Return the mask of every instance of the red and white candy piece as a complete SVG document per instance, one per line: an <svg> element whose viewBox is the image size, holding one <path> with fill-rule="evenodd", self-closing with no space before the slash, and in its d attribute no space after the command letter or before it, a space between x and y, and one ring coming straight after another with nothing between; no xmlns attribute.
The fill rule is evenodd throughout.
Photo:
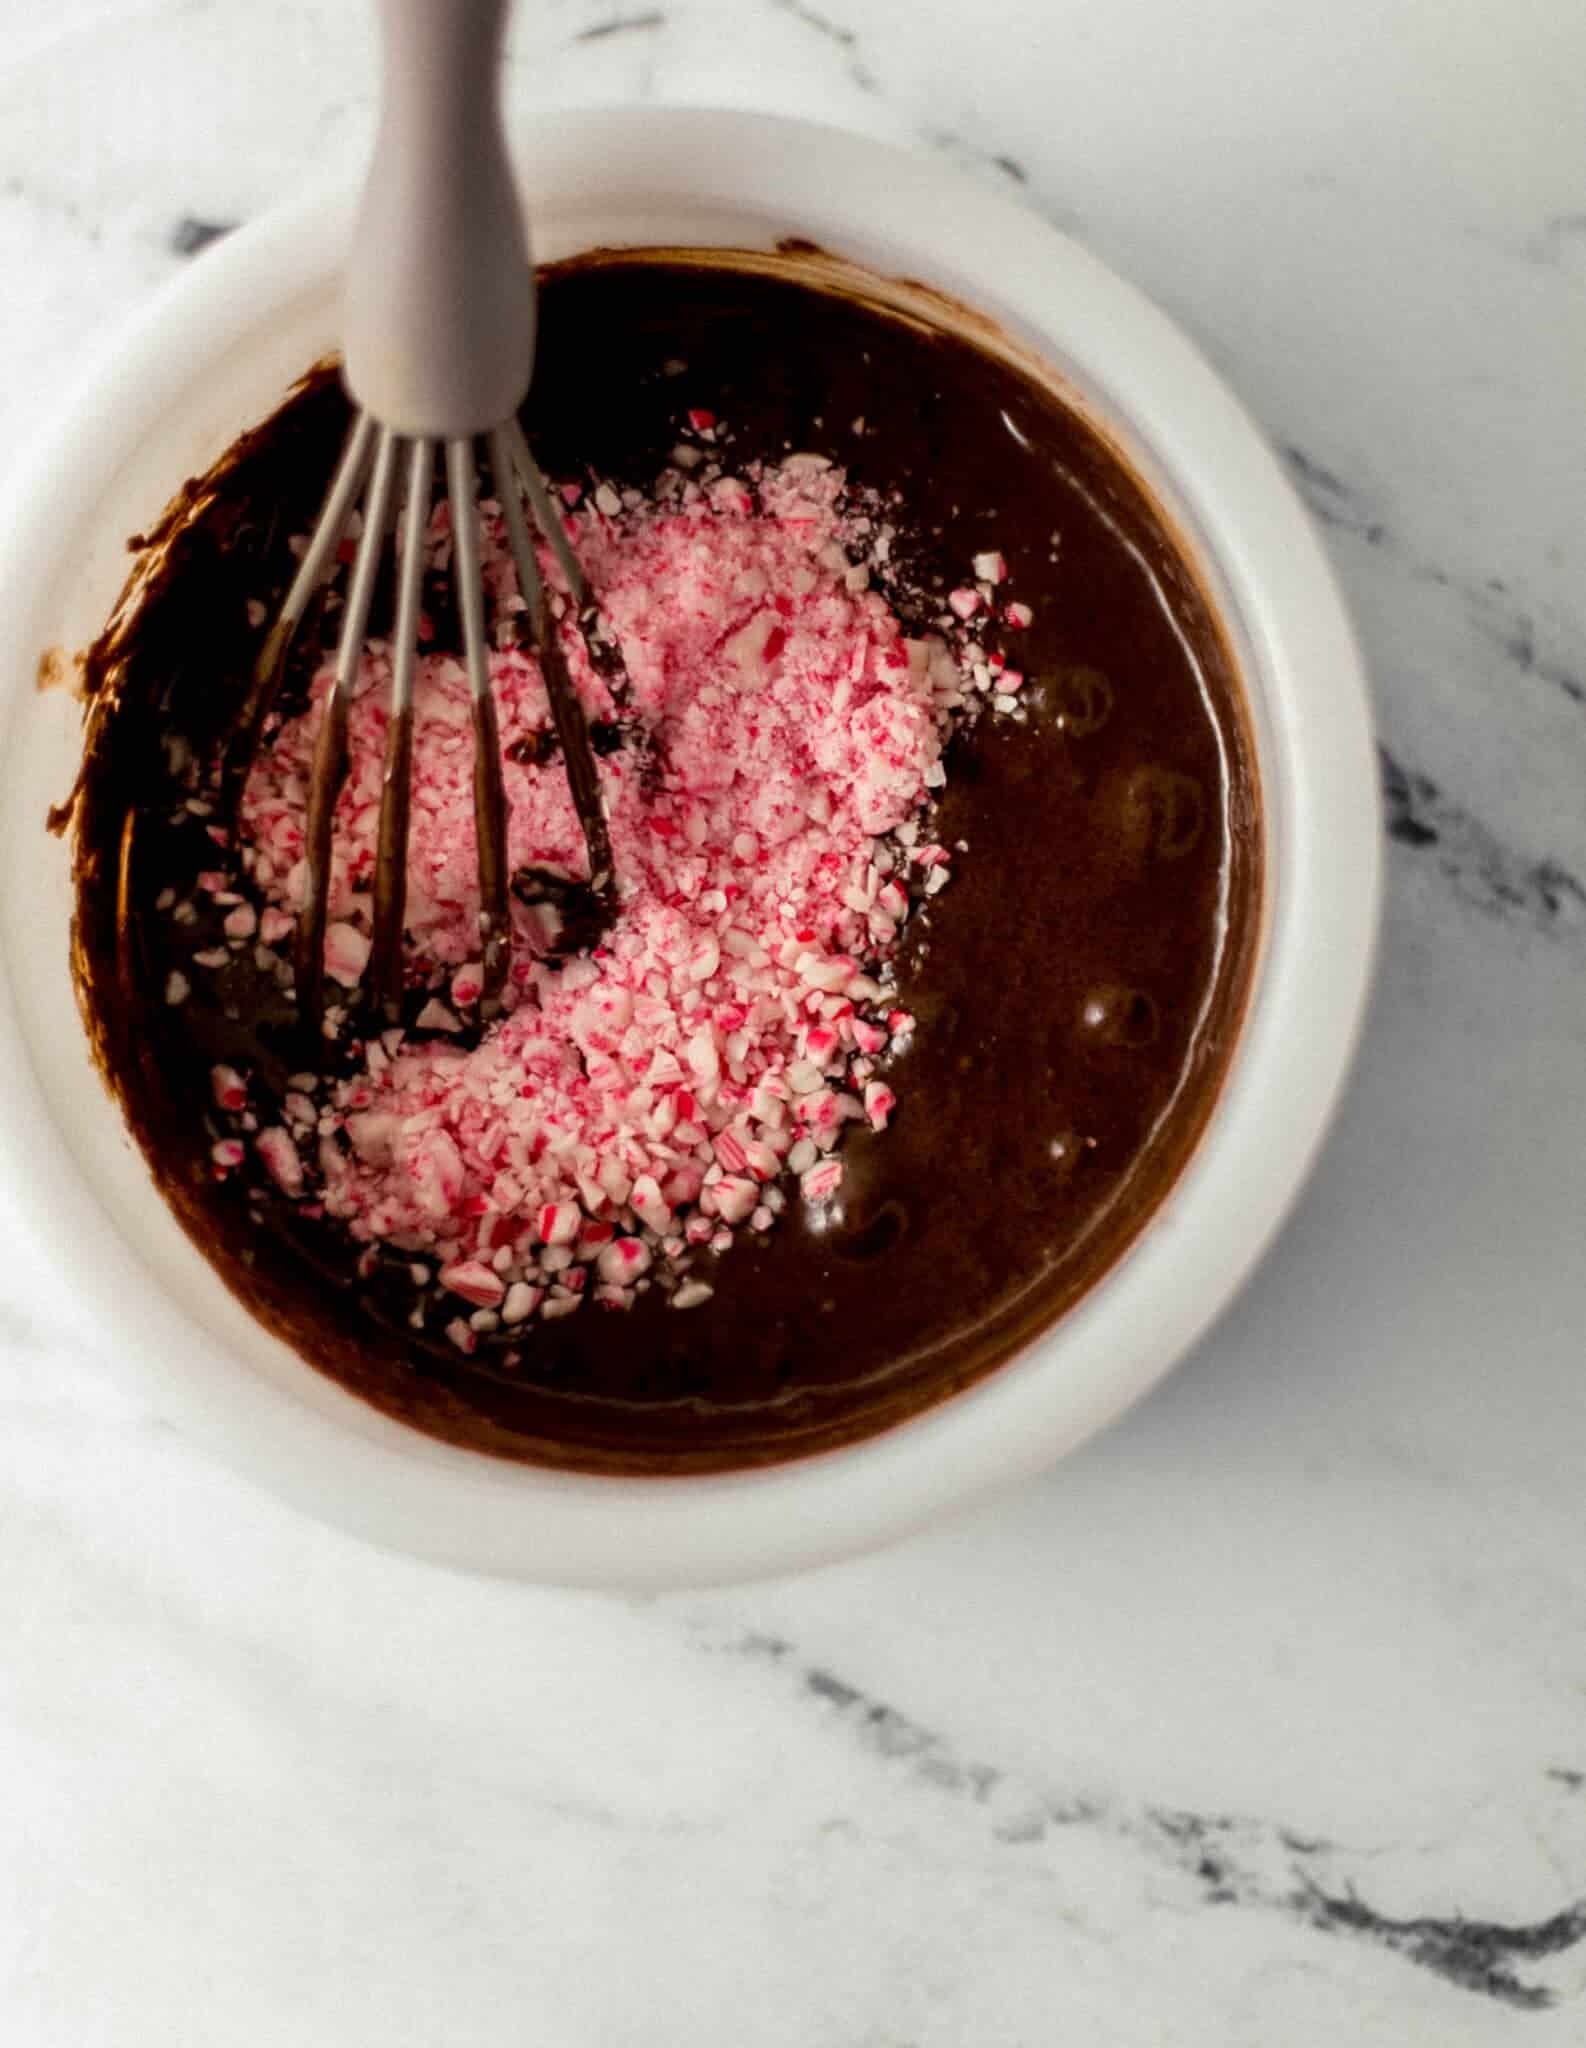
<svg viewBox="0 0 1586 2048"><path fill-rule="evenodd" d="M727 1225L732 1225L745 1221L759 1201L758 1183L752 1179L733 1176L725 1176L702 1192L701 1205Z"/></svg>
<svg viewBox="0 0 1586 2048"><path fill-rule="evenodd" d="M635 1237L618 1237L601 1251L595 1264L601 1279L609 1286L622 1286L630 1284L648 1271L652 1263L652 1254L643 1240Z"/></svg>
<svg viewBox="0 0 1586 2048"><path fill-rule="evenodd" d="M634 1180L629 1198L630 1205L643 1224L658 1235L665 1235L672 1227L673 1211L662 1195L659 1185L652 1174L641 1174ZM585 1239L580 1238L581 1253Z"/></svg>
<svg viewBox="0 0 1586 2048"><path fill-rule="evenodd" d="M863 1098L865 1114L872 1128L879 1131L884 1129L896 1105L896 1097L893 1091L881 1081L873 1080L866 1085Z"/></svg>
<svg viewBox="0 0 1586 2048"><path fill-rule="evenodd" d="M459 1296L477 1308L493 1309L502 1303L506 1290L505 1284L494 1268L477 1258L455 1262L442 1268L439 1274L440 1284L450 1292Z"/></svg>
<svg viewBox="0 0 1586 2048"><path fill-rule="evenodd" d="M504 1324L514 1325L527 1319L544 1299L544 1290L517 1280L508 1287L501 1306L501 1319Z"/></svg>
<svg viewBox="0 0 1586 2048"><path fill-rule="evenodd" d="M828 1158L811 1167L802 1174L800 1182L801 1193L806 1201L812 1204L820 1204L828 1201L834 1197L844 1178L843 1162L837 1158Z"/></svg>
<svg viewBox="0 0 1586 2048"><path fill-rule="evenodd" d="M304 1181L304 1172L301 1158L290 1134L282 1127L274 1126L261 1131L255 1141L257 1152L271 1178L282 1192L292 1198L302 1193Z"/></svg>
<svg viewBox="0 0 1586 2048"><path fill-rule="evenodd" d="M326 933L324 956L325 974L345 987L354 987L359 983L366 968L371 948L371 940L346 921L337 921L330 924Z"/></svg>
<svg viewBox="0 0 1586 2048"><path fill-rule="evenodd" d="M240 1112L247 1107L247 1089L239 1072L229 1065L217 1064L211 1069L211 1096L217 1108L232 1113Z"/></svg>
<svg viewBox="0 0 1586 2048"><path fill-rule="evenodd" d="M570 1202L543 1205L538 1213L535 1226L538 1239L547 1246L560 1246L571 1245L579 1235L582 1218L578 1205Z"/></svg>

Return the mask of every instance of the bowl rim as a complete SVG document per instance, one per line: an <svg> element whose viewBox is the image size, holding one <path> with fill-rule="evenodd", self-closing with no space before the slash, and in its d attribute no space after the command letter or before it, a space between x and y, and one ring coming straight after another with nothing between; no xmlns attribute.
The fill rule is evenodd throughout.
<svg viewBox="0 0 1586 2048"><path fill-rule="evenodd" d="M1052 1328L979 1382L875 1437L782 1465L713 1474L631 1478L547 1471L441 1445L334 1389L359 1415L344 1415L313 1368L314 1398L294 1399L223 1347L150 1274L116 1227L51 1116L14 1004L11 960L0 962L0 1149L28 1162L25 1231L45 1267L63 1275L87 1321L139 1364L172 1415L236 1470L323 1518L392 1548L548 1582L634 1588L730 1582L815 1565L892 1539L1048 1465L1124 1411L1171 1369L1234 1296L1282 1224L1317 1155L1346 1080L1369 997L1380 920L1381 836L1369 690L1343 603L1314 527L1263 434L1198 351L1153 303L1027 207L938 161L810 121L717 109L622 107L539 120L523 154L525 179L577 241L581 166L610 191L627 177L656 207L718 204L723 161L734 164L733 213L934 283L1091 376L1103 415L1148 447L1228 599L1220 608L1284 714L1257 743L1266 818L1264 938L1235 1055L1196 1151L1122 1257ZM225 238L163 289L101 350L0 487L0 593L17 620L62 554L62 500L89 503L142 422L164 420L194 373L338 263L355 197L339 183L310 191ZM14 695L40 650L22 643L6 655ZM93 1261L70 1256L92 1239Z"/></svg>

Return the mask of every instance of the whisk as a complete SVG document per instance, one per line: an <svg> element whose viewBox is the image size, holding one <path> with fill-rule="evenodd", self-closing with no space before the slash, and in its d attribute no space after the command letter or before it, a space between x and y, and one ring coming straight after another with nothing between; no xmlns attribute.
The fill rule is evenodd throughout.
<svg viewBox="0 0 1586 2048"><path fill-rule="evenodd" d="M453 537L453 573L471 701L480 902L481 1021L499 1013L511 952L506 800L485 630L476 444L484 443L589 860L588 892L605 904L613 884L612 855L593 751L530 535L524 503L562 571L579 628L597 659L607 660L595 598L516 417L530 384L535 334L535 287L527 234L508 159L498 100L499 56L509 0L379 0L384 58L380 127L346 272L342 376L357 409L314 531L262 649L226 754L225 775L234 803L282 683L296 632L336 562L361 496L363 517L311 770L305 830L305 897L297 934L295 981L299 1017L318 1037L324 1014L324 960L334 812L349 769L348 716L384 547L399 532L388 727L375 859L369 981L377 1007L393 1023L401 1010L415 670L426 538L437 463L443 463Z"/></svg>

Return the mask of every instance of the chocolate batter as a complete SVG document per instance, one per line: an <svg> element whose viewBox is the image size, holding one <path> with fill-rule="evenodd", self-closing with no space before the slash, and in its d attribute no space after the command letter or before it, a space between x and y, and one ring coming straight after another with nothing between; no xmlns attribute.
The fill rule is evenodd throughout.
<svg viewBox="0 0 1586 2048"><path fill-rule="evenodd" d="M778 259L595 257L544 273L538 367L523 422L546 469L648 486L668 459L681 405L708 405L733 430L733 462L809 448L845 465L854 484L900 491L897 585L881 587L911 630L926 630L974 551L1000 547L1035 623L1016 639L1029 723L987 718L953 742L936 836L966 846L947 889L910 917L897 964L899 999L920 1025L889 1073L901 1107L885 1134L849 1127L841 1199L824 1213L793 1202L771 1233L695 1263L715 1298L681 1315L651 1292L624 1315L589 1309L458 1353L436 1327L414 1332L403 1257L366 1257L333 1225L282 1199L254 1163L216 1184L209 1071L220 1060L254 1074L254 1103L267 1112L304 1058L293 1009L245 952L176 1007L163 991L222 914L199 895L197 924L177 928L154 905L215 862L214 818L193 814L175 777L188 751L214 756L263 636L251 598L272 614L294 565L287 541L311 525L348 417L340 386L320 372L170 510L159 534L161 570L90 655L91 726L77 809L75 964L89 1033L164 1196L236 1293L310 1362L380 1408L446 1440L510 1457L601 1471L677 1474L822 1451L888 1425L980 1378L1052 1322L1122 1254L1185 1163L1214 1103L1244 1009L1259 916L1259 837L1254 758L1233 661L1204 595L1151 500L1095 432L1031 377L949 332L800 279L801 252ZM443 642L458 638L444 589L431 590ZM305 688L315 649L307 633L288 687Z"/></svg>

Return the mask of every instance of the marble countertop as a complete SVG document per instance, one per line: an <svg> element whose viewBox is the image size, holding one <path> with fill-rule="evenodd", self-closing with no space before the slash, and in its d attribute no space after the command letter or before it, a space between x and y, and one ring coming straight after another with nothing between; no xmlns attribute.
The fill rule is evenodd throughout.
<svg viewBox="0 0 1586 2048"><path fill-rule="evenodd" d="M510 79L521 108L652 97L809 112L943 152L1025 197L1154 294L1202 344L1282 445L1348 589L1379 692L1391 885L1380 991L1336 1137L1281 1243L1231 1314L1154 1399L1035 1487L887 1554L795 1581L722 1594L624 1601L476 1581L376 1553L252 1494L190 1449L12 1268L0 1278L0 2031L7 2048L718 2044L723 2048L1293 2048L1586 2040L1586 620L1578 553L1586 522L1586 160L1579 143L1586 14L1562 0L1116 2L1107 8L932 0L523 0ZM210 236L367 145L373 77L366 8L323 0L0 0L0 446L24 431L95 338Z"/></svg>

